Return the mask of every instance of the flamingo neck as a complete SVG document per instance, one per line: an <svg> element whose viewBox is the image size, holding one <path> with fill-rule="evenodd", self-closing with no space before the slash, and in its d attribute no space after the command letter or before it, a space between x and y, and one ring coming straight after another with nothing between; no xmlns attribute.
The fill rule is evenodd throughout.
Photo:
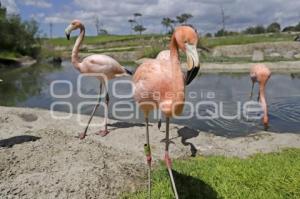
<svg viewBox="0 0 300 199"><path fill-rule="evenodd" d="M180 62L179 58L178 45L174 36L173 36L170 43L170 56L172 68L180 69Z"/></svg>
<svg viewBox="0 0 300 199"><path fill-rule="evenodd" d="M260 88L259 86L260 92L260 102L263 109L264 114L263 118L263 122L265 125L269 123L268 113L268 109L266 100L265 95L265 86L264 84L260 84Z"/></svg>
<svg viewBox="0 0 300 199"><path fill-rule="evenodd" d="M85 27L82 25L80 28L80 34L76 40L75 44L72 51L72 60L71 58L72 63L76 69L80 71L80 67L81 65L79 57L79 49L84 38L85 34Z"/></svg>

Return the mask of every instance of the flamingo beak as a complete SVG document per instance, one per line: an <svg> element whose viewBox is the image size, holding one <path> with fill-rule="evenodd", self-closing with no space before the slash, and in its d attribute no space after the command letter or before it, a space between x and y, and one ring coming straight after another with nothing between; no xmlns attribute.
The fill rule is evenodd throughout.
<svg viewBox="0 0 300 199"><path fill-rule="evenodd" d="M73 29L72 25L69 25L65 30L65 34L68 40L70 40L70 35Z"/></svg>
<svg viewBox="0 0 300 199"><path fill-rule="evenodd" d="M197 49L196 45L186 44L185 43L186 51L187 61L188 69L186 77L186 85L189 85L197 75L200 68L199 57L197 50Z"/></svg>

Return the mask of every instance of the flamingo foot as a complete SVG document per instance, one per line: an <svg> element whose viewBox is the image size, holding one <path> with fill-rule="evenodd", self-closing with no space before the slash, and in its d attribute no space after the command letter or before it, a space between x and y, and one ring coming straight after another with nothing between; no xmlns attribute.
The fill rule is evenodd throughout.
<svg viewBox="0 0 300 199"><path fill-rule="evenodd" d="M86 135L85 133L81 133L76 137L79 138L81 140L85 139Z"/></svg>
<svg viewBox="0 0 300 199"><path fill-rule="evenodd" d="M99 136L104 137L111 132L107 131L109 130L100 130L100 131L95 134L97 135L101 135Z"/></svg>
<svg viewBox="0 0 300 199"><path fill-rule="evenodd" d="M168 152L165 153L165 158L164 158L167 168L171 168L172 166L172 162L170 157L169 156Z"/></svg>

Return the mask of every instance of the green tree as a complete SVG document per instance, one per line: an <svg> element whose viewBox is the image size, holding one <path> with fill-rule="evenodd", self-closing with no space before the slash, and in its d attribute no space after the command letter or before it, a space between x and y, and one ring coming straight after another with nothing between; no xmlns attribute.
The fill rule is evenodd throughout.
<svg viewBox="0 0 300 199"><path fill-rule="evenodd" d="M300 21L295 27L295 31L300 31Z"/></svg>
<svg viewBox="0 0 300 199"><path fill-rule="evenodd" d="M244 31L243 32L243 33L248 34L262 34L266 32L266 30L263 26L259 25L258 25L254 27L249 27Z"/></svg>
<svg viewBox="0 0 300 199"><path fill-rule="evenodd" d="M283 32L289 32L296 31L296 28L293 26L289 26L285 27L282 31Z"/></svg>
<svg viewBox="0 0 300 199"><path fill-rule="evenodd" d="M134 29L135 32L139 32L140 36L142 33L143 32L147 29L142 25L136 24L138 25L135 25L133 29Z"/></svg>
<svg viewBox="0 0 300 199"><path fill-rule="evenodd" d="M40 43L38 38L39 34L39 30L37 22L33 20L22 22L22 21L19 15L10 15L8 18L6 15L6 9L1 7L0 6L0 11L1 15L0 20L0 52L12 52L16 54L24 55L28 55L33 57L37 57L39 52Z"/></svg>
<svg viewBox="0 0 300 199"><path fill-rule="evenodd" d="M277 33L281 31L281 27L279 23L275 22L273 23L272 23L267 27L266 32L273 33Z"/></svg>
<svg viewBox="0 0 300 199"><path fill-rule="evenodd" d="M212 38L212 34L210 33L206 33L205 36L206 37L210 38L211 36Z"/></svg>
<svg viewBox="0 0 300 199"><path fill-rule="evenodd" d="M181 24L187 23L188 20L193 17L193 15L186 13L184 13L178 16L176 16L177 22Z"/></svg>
<svg viewBox="0 0 300 199"><path fill-rule="evenodd" d="M168 17L164 17L166 18L163 18L161 23L164 27L165 25L166 31L166 33L168 33L172 32L173 28L173 25L172 25L174 22L174 20ZM167 29L171 28L170 29L170 30Z"/></svg>
<svg viewBox="0 0 300 199"><path fill-rule="evenodd" d="M132 35L132 31L133 29L135 23L136 25L136 20L132 19L129 19L128 21L130 24L131 33Z"/></svg>

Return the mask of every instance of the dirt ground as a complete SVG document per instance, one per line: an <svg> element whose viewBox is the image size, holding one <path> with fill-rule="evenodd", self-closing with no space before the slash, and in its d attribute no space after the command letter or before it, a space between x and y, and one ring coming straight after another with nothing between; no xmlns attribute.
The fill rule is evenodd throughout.
<svg viewBox="0 0 300 199"><path fill-rule="evenodd" d="M102 138L94 134L102 127L92 127L89 131L89 136L84 140L80 140L75 136L85 128L77 123L77 115L73 115L68 119L53 119L49 111L36 109L0 107L0 198L31 198L47 199L56 198L118 198L123 191L134 191L146 185L146 168L143 147L145 140L145 128L143 124L133 124L110 120L109 128L112 132L106 137ZM224 137L219 137L205 132L201 132L178 125L171 125L171 135L173 144L169 147L173 158L198 155L220 155L245 157L258 152L266 152L277 151L289 147L300 147L300 134L279 134L267 132L261 132L246 137L229 139ZM164 145L164 125L160 132L154 123L150 128L152 148L155 164L163 157ZM96 116L92 122L97 123L104 120ZM59 116L66 116L66 113L54 113ZM83 121L87 121L88 117L83 115Z"/></svg>

